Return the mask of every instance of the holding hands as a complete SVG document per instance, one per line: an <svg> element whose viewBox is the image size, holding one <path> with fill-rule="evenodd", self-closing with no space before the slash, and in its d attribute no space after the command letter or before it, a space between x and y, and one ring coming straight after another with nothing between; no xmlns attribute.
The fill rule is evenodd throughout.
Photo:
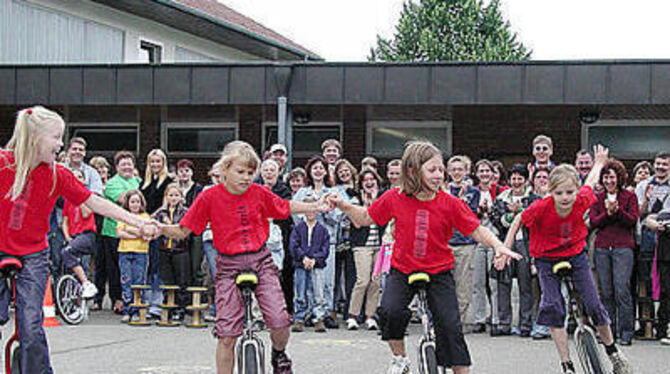
<svg viewBox="0 0 670 374"><path fill-rule="evenodd" d="M155 239L162 235L162 229L163 225L159 223L159 222L155 220L150 220L152 221L147 221L143 223L139 229L143 240L150 241Z"/></svg>

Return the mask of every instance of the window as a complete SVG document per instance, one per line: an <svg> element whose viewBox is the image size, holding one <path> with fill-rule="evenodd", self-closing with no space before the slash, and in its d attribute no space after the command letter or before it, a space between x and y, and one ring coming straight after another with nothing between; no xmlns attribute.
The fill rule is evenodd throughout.
<svg viewBox="0 0 670 374"><path fill-rule="evenodd" d="M162 127L162 147L168 154L172 155L198 157L218 157L224 145L233 140L237 139L237 127L236 123L164 123Z"/></svg>
<svg viewBox="0 0 670 374"><path fill-rule="evenodd" d="M590 150L596 144L602 144L609 148L612 156L620 159L639 160L653 158L656 153L668 150L668 139L670 139L670 121L644 120L616 120L612 121L602 121L592 124L586 124L582 125L582 147Z"/></svg>
<svg viewBox="0 0 670 374"><path fill-rule="evenodd" d="M293 153L292 157L306 158L316 154L321 154L321 146L322 142L328 139L336 139L341 142L341 137L342 127L341 123L319 122L315 122L304 125L293 124L293 135L292 139ZM278 128L276 123L265 123L263 127L263 150L278 141Z"/></svg>
<svg viewBox="0 0 670 374"><path fill-rule="evenodd" d="M451 122L445 121L368 121L367 125L366 148L367 154L382 157L398 157L402 156L405 144L409 141L416 140L429 140L445 153L450 155L452 146L451 139Z"/></svg>
<svg viewBox="0 0 670 374"><path fill-rule="evenodd" d="M151 42L144 40L140 40L139 61L142 62L146 62L150 64L157 64L161 63L162 59L162 46L156 43Z"/></svg>
<svg viewBox="0 0 670 374"><path fill-rule="evenodd" d="M112 156L116 152L122 150L133 152L137 155L139 152L139 124L135 123L69 123L67 127L66 138L68 140L67 144L72 137L81 137L85 139L87 143L87 152L89 156L95 154L95 155Z"/></svg>

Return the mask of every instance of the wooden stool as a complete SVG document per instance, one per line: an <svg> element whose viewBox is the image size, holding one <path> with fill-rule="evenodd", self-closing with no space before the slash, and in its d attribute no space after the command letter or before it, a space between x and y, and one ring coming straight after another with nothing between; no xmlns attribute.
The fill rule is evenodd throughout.
<svg viewBox="0 0 670 374"><path fill-rule="evenodd" d="M133 292L133 303L129 305L129 307L138 309L139 317L139 321L132 321L132 315L129 324L135 326L149 326L150 324L147 320L147 311L149 304L142 302L142 298L144 291L152 288L148 285L130 285Z"/></svg>
<svg viewBox="0 0 670 374"><path fill-rule="evenodd" d="M185 290L192 293L192 304L186 307L186 311L187 310L192 312L192 322L186 325L187 327L192 328L206 328L207 324L203 323L202 316L202 311L208 308L208 304L202 304L201 294L208 291L206 287L189 287Z"/></svg>
<svg viewBox="0 0 670 374"><path fill-rule="evenodd" d="M654 302L647 289L647 280L641 279L638 283L638 297L637 299L640 311L638 320L641 327L644 328L644 335L635 337L639 340L654 340L655 338L653 332L653 322L652 313L654 306L653 302Z"/></svg>
<svg viewBox="0 0 670 374"><path fill-rule="evenodd" d="M176 293L180 288L179 286L169 285L163 285L159 287L163 291L164 295L165 303L158 305L159 308L161 308L161 319L156 324L163 327L172 327L179 326L180 322L172 320L171 315L171 311L179 307L176 305L175 300Z"/></svg>

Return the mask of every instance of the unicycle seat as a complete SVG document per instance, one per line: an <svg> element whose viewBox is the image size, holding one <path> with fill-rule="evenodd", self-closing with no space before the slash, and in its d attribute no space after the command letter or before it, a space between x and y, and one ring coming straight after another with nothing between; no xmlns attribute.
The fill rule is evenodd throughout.
<svg viewBox="0 0 670 374"><path fill-rule="evenodd" d="M567 261L563 261L556 263L552 268L552 273L562 279L565 278L570 277L572 274L572 265Z"/></svg>
<svg viewBox="0 0 670 374"><path fill-rule="evenodd" d="M12 257L4 257L0 262L0 277L5 278L10 278L16 275L22 268L22 262L18 258Z"/></svg>
<svg viewBox="0 0 670 374"><path fill-rule="evenodd" d="M408 284L411 286L419 288L425 288L430 281L430 275L424 272L417 272L409 275L408 280Z"/></svg>
<svg viewBox="0 0 670 374"><path fill-rule="evenodd" d="M247 272L242 272L237 275L235 281L236 285L241 289L247 288L252 289L258 284L258 277L255 272L245 271Z"/></svg>

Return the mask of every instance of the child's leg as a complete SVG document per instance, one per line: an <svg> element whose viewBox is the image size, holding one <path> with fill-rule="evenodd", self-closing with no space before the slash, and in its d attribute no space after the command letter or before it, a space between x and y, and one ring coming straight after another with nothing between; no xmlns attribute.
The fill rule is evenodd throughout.
<svg viewBox="0 0 670 374"><path fill-rule="evenodd" d="M218 339L218 342L216 350L216 356L217 374L232 374L234 365L234 349L236 341L236 337L224 337Z"/></svg>
<svg viewBox="0 0 670 374"><path fill-rule="evenodd" d="M591 319L594 325L596 326L602 341L605 345L610 345L614 342L612 333L610 327L610 320L606 310L600 300L598 294L593 278L588 259L585 252L572 258L570 262L573 266L573 279L576 291L580 296L586 312Z"/></svg>
<svg viewBox="0 0 670 374"><path fill-rule="evenodd" d="M288 342L289 334L290 318L286 310L286 306L278 276L278 270L275 265L270 254L269 250L265 249L258 254L254 254L258 260L254 266L259 279L259 282L255 289L255 294L265 322L268 327L271 331L271 337L273 348L278 351L282 351Z"/></svg>
<svg viewBox="0 0 670 374"><path fill-rule="evenodd" d="M188 303L188 295L186 290L192 277L191 274L191 259L189 251L180 252L174 253L173 258L174 274L176 283L180 288L177 299L178 304L182 310L184 309Z"/></svg>
<svg viewBox="0 0 670 374"><path fill-rule="evenodd" d="M95 233L88 231L83 233L76 235L67 246L62 249L62 258L66 268L71 269L78 279L82 284L88 281L86 274L81 264L80 258L86 254L92 254L95 244Z"/></svg>
<svg viewBox="0 0 670 374"><path fill-rule="evenodd" d="M561 289L561 284L557 278L552 272L553 263L541 260L535 262L538 271L538 275L540 286L542 292L537 319L537 324L546 326L550 326L550 331L555 343L558 354L562 362L570 361L568 346L567 333L564 327L564 323L566 314L566 308Z"/></svg>
<svg viewBox="0 0 670 374"><path fill-rule="evenodd" d="M380 315L380 323L382 335L382 340L387 341L393 355L406 357L404 341L404 334L412 314L407 307L415 294L408 284L407 276L392 268L386 280L386 289L382 296Z"/></svg>
<svg viewBox="0 0 670 374"><path fill-rule="evenodd" d="M314 299L310 301L314 306L313 310L314 314L314 318L318 321L323 321L329 311L329 307L327 299L324 292L326 280L325 281L326 273L325 269L321 269L313 268L308 274L312 281Z"/></svg>

